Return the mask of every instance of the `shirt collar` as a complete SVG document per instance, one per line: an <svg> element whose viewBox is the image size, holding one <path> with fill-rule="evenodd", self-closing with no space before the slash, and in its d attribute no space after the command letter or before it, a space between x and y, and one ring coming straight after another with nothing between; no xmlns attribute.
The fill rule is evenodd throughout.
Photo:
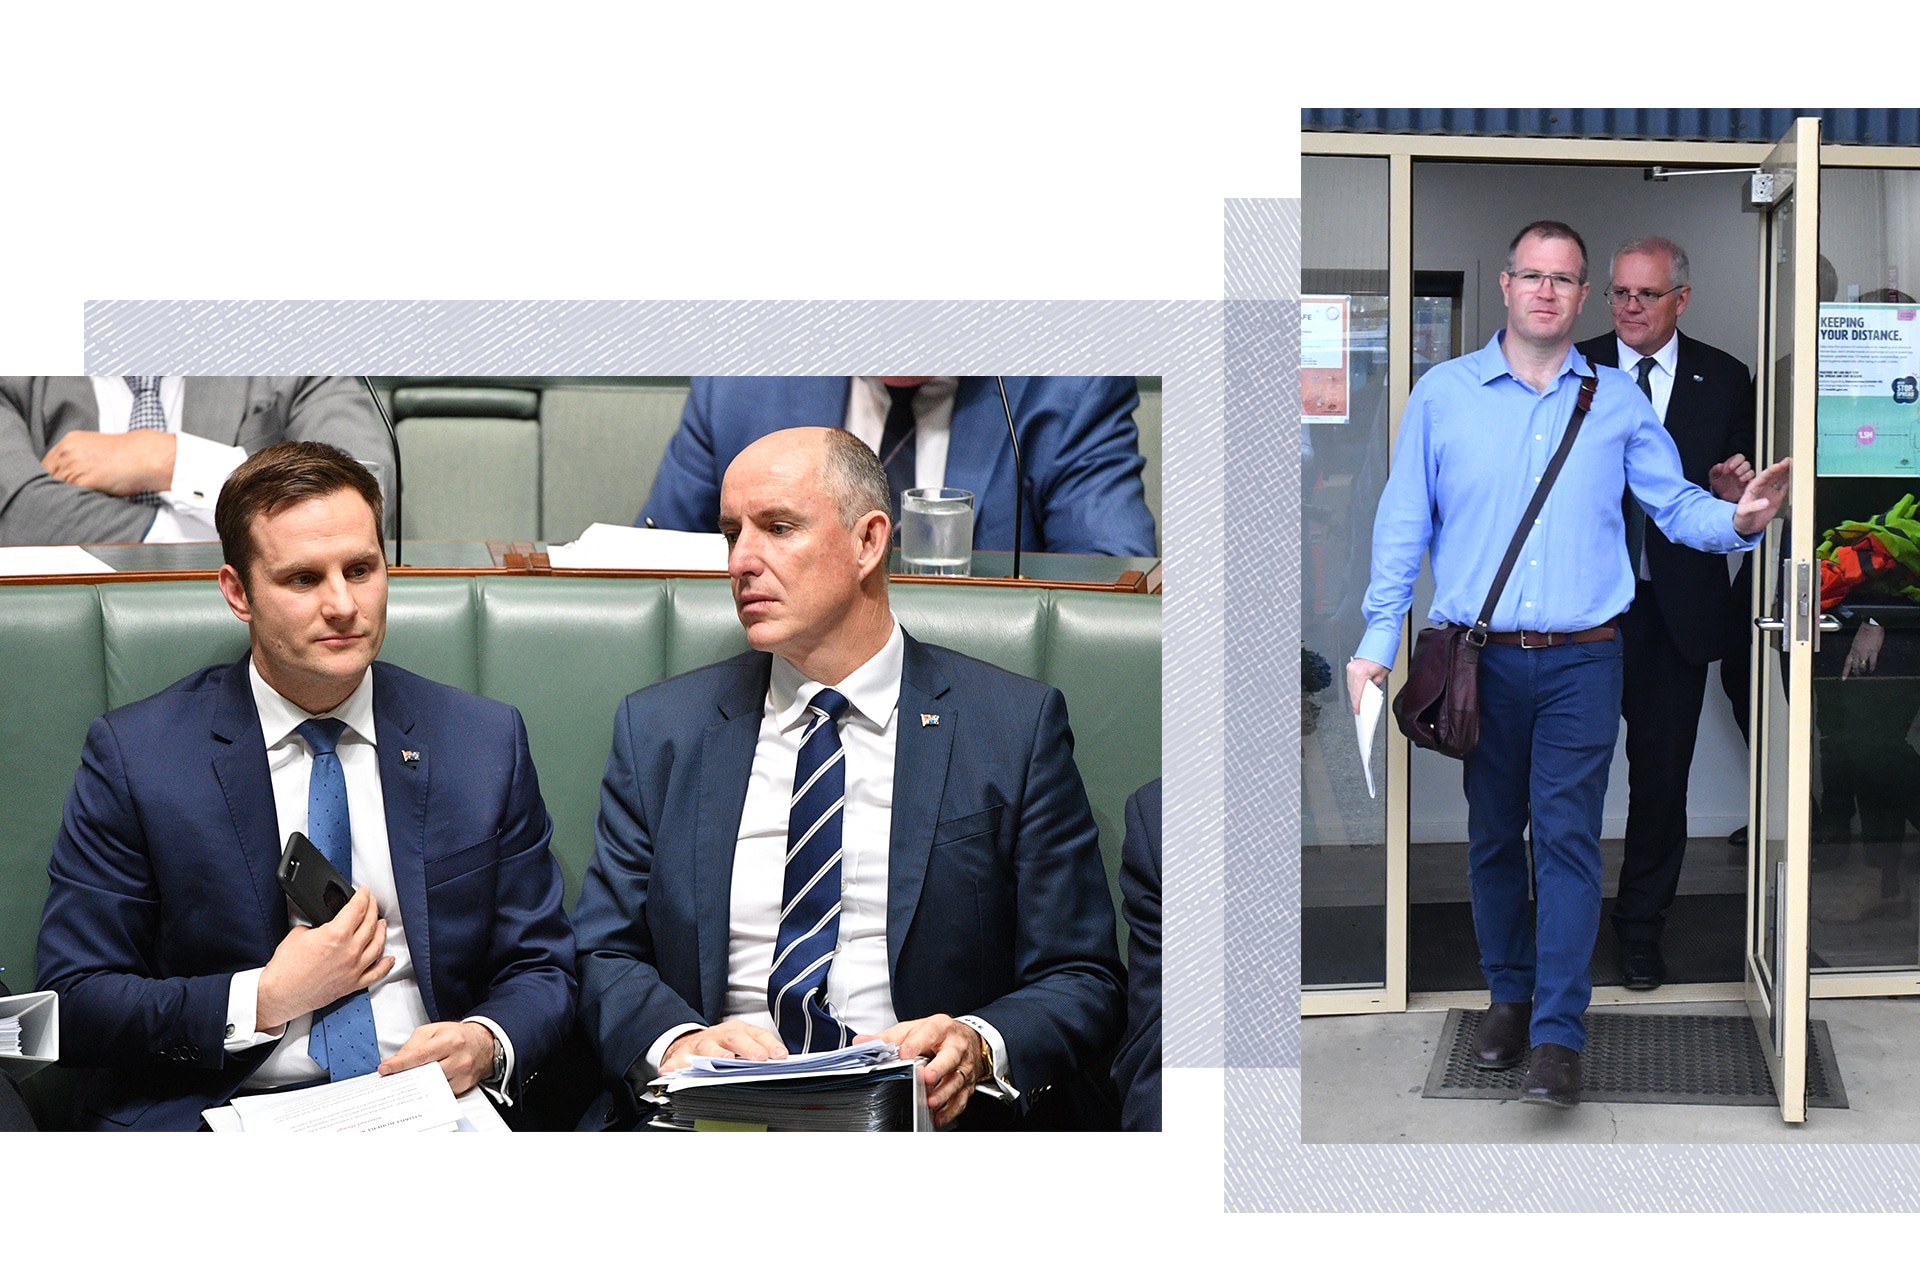
<svg viewBox="0 0 1920 1280"><path fill-rule="evenodd" d="M313 718L333 718L345 722L349 732L370 744L376 743L371 672L370 666L352 693L335 708L317 714L310 714L272 688L264 679L250 656L247 662L247 669L265 744L270 752L295 733L300 725Z"/></svg>
<svg viewBox="0 0 1920 1280"><path fill-rule="evenodd" d="M897 705L904 660L904 637L896 618L888 640L874 656L833 687L849 700L853 711L879 731L884 731ZM789 732L805 718L811 700L827 685L805 678L791 663L774 654L769 691L769 707L779 732Z"/></svg>
<svg viewBox="0 0 1920 1280"><path fill-rule="evenodd" d="M1469 357L1477 362L1474 371L1479 382L1485 386L1502 376L1508 376L1521 385L1525 385L1513 372L1502 347L1506 329L1502 326L1493 336L1487 345ZM1577 349L1570 346L1556 376L1556 381L1570 372L1581 378L1593 372L1591 365Z"/></svg>
<svg viewBox="0 0 1920 1280"><path fill-rule="evenodd" d="M1677 328L1663 346L1653 355L1658 369L1670 377L1674 376L1677 365L1678 333ZM1643 356L1616 336L1616 343L1620 367L1631 374Z"/></svg>

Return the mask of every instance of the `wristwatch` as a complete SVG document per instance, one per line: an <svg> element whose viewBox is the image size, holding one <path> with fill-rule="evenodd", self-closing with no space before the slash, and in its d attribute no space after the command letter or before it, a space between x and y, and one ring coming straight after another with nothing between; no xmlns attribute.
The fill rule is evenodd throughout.
<svg viewBox="0 0 1920 1280"><path fill-rule="evenodd" d="M505 1044L498 1035L492 1035L493 1048L492 1069L485 1082L499 1084L504 1078L507 1065L507 1054Z"/></svg>

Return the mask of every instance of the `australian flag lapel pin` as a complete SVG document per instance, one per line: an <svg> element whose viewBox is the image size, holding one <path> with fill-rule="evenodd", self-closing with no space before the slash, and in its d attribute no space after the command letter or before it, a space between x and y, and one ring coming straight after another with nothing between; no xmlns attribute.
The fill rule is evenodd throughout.
<svg viewBox="0 0 1920 1280"><path fill-rule="evenodd" d="M937 726L940 722L940 718L938 714L925 713L920 713L920 722L923 727Z"/></svg>
<svg viewBox="0 0 1920 1280"><path fill-rule="evenodd" d="M400 755L401 763L410 768L417 766L421 758L421 751L402 748Z"/></svg>

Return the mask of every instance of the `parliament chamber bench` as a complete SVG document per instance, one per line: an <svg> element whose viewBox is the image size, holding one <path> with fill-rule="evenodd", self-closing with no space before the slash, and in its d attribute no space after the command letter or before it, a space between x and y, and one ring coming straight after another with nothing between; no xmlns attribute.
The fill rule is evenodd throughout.
<svg viewBox="0 0 1920 1280"><path fill-rule="evenodd" d="M687 378L532 377L528 378L377 378L373 380L394 418L405 478L403 536L407 539L484 539L573 541L592 523L632 524L648 493L668 442L677 429L690 384ZM1161 379L1139 378L1140 403L1133 416L1138 427L1146 501L1158 529L1161 518Z"/></svg>
<svg viewBox="0 0 1920 1280"><path fill-rule="evenodd" d="M460 571L414 574L402 570L392 578L384 662L519 707L527 727L571 910L594 849L594 827L617 703L635 689L745 650L726 578L547 576ZM247 649L246 628L231 615L209 574L188 579L36 585L0 583L0 967L0 978L17 993L34 989L35 949L50 854L90 721L111 709L148 696L206 665L237 660ZM1120 849L1128 794L1161 773L1161 599L1153 594L1061 588L895 583L894 612L909 633L1054 685L1064 693L1118 916ZM52 1066L27 1081L27 1094L43 1126L61 1125L70 1088L62 1070Z"/></svg>

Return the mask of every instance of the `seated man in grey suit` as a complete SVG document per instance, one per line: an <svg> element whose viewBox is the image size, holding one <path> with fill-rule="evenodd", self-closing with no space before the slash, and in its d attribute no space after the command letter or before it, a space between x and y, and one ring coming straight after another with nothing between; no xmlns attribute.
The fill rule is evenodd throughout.
<svg viewBox="0 0 1920 1280"><path fill-rule="evenodd" d="M248 456L283 439L332 444L370 467L390 492L393 463L389 442L365 390L352 378L248 377L0 377L0 545L218 540L212 517L224 479Z"/></svg>
<svg viewBox="0 0 1920 1280"><path fill-rule="evenodd" d="M700 1056L765 1060L879 1037L928 1062L922 1073L935 1125L1035 1123L1105 1070L1126 1014L1114 918L1093 815L1073 757L1064 699L1058 690L907 635L888 606L888 484L876 455L849 432L799 427L748 443L727 470L718 502L736 608L753 651L630 694L617 715L594 856L574 915L580 962L582 1019L613 1097L590 1121L607 1125L647 1118L638 1095L649 1079ZM1000 1104L967 1107L977 1090Z"/></svg>

